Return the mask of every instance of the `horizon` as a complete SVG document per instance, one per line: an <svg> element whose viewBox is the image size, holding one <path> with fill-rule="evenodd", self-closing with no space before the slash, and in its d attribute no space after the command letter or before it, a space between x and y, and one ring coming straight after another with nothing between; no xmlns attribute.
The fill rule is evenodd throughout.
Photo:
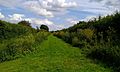
<svg viewBox="0 0 120 72"><path fill-rule="evenodd" d="M3 20L14 23L18 23L20 21L25 20L30 22L33 28L34 27L39 26L43 24L46 25L50 28L50 31L60 30L72 26L80 21L87 21L92 18L95 17L102 16L106 16L106 15L114 13L117 9L118 12L120 9L120 1L118 0L83 0L85 1L79 0L13 0L15 1L7 0L0 0L0 20Z"/></svg>

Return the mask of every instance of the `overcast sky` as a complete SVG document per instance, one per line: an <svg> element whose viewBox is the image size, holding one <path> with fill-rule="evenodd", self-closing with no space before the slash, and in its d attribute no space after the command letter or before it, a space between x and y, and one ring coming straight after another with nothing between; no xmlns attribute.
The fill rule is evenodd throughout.
<svg viewBox="0 0 120 72"><path fill-rule="evenodd" d="M92 17L96 17L100 15L104 16L108 14L111 14L117 10L119 11L120 9L120 0L0 0L0 18L1 20L5 20L11 22L16 23L22 20L26 20L30 22L31 23L33 27L40 26L42 24L48 25L51 31L52 30L56 30L65 28L69 27L73 25L79 21L88 20L92 18Z"/></svg>

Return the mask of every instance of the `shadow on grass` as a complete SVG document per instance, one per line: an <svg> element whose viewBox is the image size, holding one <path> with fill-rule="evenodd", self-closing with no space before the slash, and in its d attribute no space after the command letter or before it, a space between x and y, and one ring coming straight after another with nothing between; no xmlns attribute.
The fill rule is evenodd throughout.
<svg viewBox="0 0 120 72"><path fill-rule="evenodd" d="M111 55L112 54L107 54L106 51L100 51L94 50L96 51L93 51L85 57L92 59L95 63L99 63L99 62L104 64L108 66L108 67L112 69L116 72L120 72L120 58L117 58Z"/></svg>

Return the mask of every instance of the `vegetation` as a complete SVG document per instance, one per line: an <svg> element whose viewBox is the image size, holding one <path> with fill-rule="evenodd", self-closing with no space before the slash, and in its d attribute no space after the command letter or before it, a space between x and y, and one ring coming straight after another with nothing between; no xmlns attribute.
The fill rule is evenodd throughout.
<svg viewBox="0 0 120 72"><path fill-rule="evenodd" d="M31 24L27 21L21 21L17 24L21 25L31 27Z"/></svg>
<svg viewBox="0 0 120 72"><path fill-rule="evenodd" d="M23 56L34 51L35 50L34 46L41 43L42 41L46 39L49 34L49 33L42 31L41 31L37 33L37 31L36 30L32 28L27 26L23 26L18 24L12 24L4 21L0 21L0 41L1 39L0 44L0 62L4 62L3 61L15 59ZM21 21L20 23L22 23Z"/></svg>
<svg viewBox="0 0 120 72"><path fill-rule="evenodd" d="M7 39L14 38L18 36L23 35L29 33L34 33L37 31L35 29L28 27L16 24L14 24L0 20L0 41Z"/></svg>
<svg viewBox="0 0 120 72"><path fill-rule="evenodd" d="M116 12L115 14L106 16L104 17L99 16L99 18L97 19L91 20L87 22L81 21L77 24L67 29L65 29L53 32L53 35L50 35L49 30L49 29L46 25L42 25L36 29L33 29L30 25L30 23L26 21L22 21L17 24L14 24L0 20L0 68L1 72L22 72L31 72L29 71L36 72L64 72L110 72L117 71L115 72L120 72L120 44L119 46L120 40L120 13ZM67 44L62 41L63 40L68 43L70 44ZM59 38L63 39L62 40L58 39ZM72 45L76 47L74 47L70 46ZM55 37L53 36L57 36L58 38Z"/></svg>
<svg viewBox="0 0 120 72"><path fill-rule="evenodd" d="M61 40L51 35L50 35L47 40L46 40L39 45L38 45L34 48L38 49L36 51L31 53L31 54L24 56L26 57L20 58L15 60L2 63L0 63L0 71L3 72L113 72L113 70L112 70L103 64L99 63L98 64L94 63L95 62L85 57L83 53L82 55L82 51L78 48L72 47L71 45L67 44Z"/></svg>
<svg viewBox="0 0 120 72"><path fill-rule="evenodd" d="M49 30L48 26L44 25L42 25L41 24L40 29L43 30L49 31Z"/></svg>
<svg viewBox="0 0 120 72"><path fill-rule="evenodd" d="M77 24L67 29L65 29L58 31L53 32L54 35L62 39L68 43L72 44L74 46L78 47L82 49L84 54L86 54L86 56L95 60L97 59L98 60L102 62L107 64L108 66L112 67L115 71L119 72L120 70L120 44L119 46L120 40L120 13L118 12L114 13L116 14L106 16L104 17L99 16L99 18L97 19L91 20L87 22L82 21L81 23L81 21Z"/></svg>

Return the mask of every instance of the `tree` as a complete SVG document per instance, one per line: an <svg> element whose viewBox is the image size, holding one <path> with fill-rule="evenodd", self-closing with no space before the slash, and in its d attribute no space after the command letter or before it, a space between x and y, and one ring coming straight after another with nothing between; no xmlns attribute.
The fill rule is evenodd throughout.
<svg viewBox="0 0 120 72"><path fill-rule="evenodd" d="M21 25L31 27L31 23L28 22L30 21L21 21L17 24Z"/></svg>
<svg viewBox="0 0 120 72"><path fill-rule="evenodd" d="M36 26L36 31L39 32L40 30L38 26Z"/></svg>
<svg viewBox="0 0 120 72"><path fill-rule="evenodd" d="M44 25L42 25L41 24L40 29L43 30L49 31L49 30L48 26Z"/></svg>

